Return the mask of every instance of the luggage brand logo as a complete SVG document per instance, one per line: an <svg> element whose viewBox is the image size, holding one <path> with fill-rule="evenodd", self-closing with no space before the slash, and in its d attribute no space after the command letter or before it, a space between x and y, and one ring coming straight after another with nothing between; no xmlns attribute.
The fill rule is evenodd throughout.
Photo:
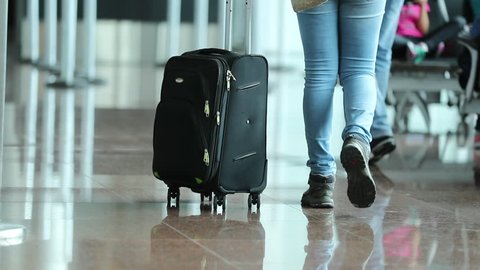
<svg viewBox="0 0 480 270"><path fill-rule="evenodd" d="M175 79L175 82L178 83L183 83L184 81L184 79L179 77Z"/></svg>

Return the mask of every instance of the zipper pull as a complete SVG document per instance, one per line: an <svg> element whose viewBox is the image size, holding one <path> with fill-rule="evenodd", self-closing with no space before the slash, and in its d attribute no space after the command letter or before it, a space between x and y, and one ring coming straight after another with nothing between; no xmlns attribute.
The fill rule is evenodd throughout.
<svg viewBox="0 0 480 270"><path fill-rule="evenodd" d="M204 154L203 161L207 167L208 165L209 167L209 154L207 149L204 149Z"/></svg>
<svg viewBox="0 0 480 270"><path fill-rule="evenodd" d="M216 118L217 126L221 125L220 124L220 113L218 110L216 113Z"/></svg>
<svg viewBox="0 0 480 270"><path fill-rule="evenodd" d="M207 100L205 101L204 112L205 114L207 118L208 118L210 114L209 105L209 101Z"/></svg>
<svg viewBox="0 0 480 270"><path fill-rule="evenodd" d="M233 74L230 70L227 70L226 81L227 79L227 91L231 90L230 89L230 82L232 78L235 82L236 80L236 79Z"/></svg>

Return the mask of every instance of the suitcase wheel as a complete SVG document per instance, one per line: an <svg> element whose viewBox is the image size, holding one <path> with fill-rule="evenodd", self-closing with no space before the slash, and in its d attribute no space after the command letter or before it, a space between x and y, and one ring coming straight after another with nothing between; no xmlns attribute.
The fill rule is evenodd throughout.
<svg viewBox="0 0 480 270"><path fill-rule="evenodd" d="M167 205L168 207L172 207L171 202L172 199L175 199L175 206L177 207L179 206L180 198L180 192L179 188L170 188L168 189L167 198Z"/></svg>
<svg viewBox="0 0 480 270"><path fill-rule="evenodd" d="M260 195L255 193L250 193L248 197L248 209L250 210L252 207L252 205L256 205L257 207L257 211L260 207Z"/></svg>
<svg viewBox="0 0 480 270"><path fill-rule="evenodd" d="M201 199L201 203L204 203L205 197L207 197L209 202L212 202L212 193L201 193L200 195Z"/></svg>
<svg viewBox="0 0 480 270"><path fill-rule="evenodd" d="M217 211L217 206L221 206L222 207L222 211L225 211L226 203L226 196L222 194L215 194L215 195L213 199L214 210Z"/></svg>

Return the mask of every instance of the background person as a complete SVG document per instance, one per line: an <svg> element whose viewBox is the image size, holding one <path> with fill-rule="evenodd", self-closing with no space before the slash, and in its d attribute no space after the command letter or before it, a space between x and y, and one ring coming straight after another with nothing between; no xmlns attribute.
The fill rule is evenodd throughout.
<svg viewBox="0 0 480 270"><path fill-rule="evenodd" d="M460 16L456 17L450 21L431 31L430 30L430 19L428 14L430 11L430 6L427 0L406 0L401 11L398 24L397 33L393 47L395 58L404 58L415 63L420 63L427 55L440 55L443 51L445 44L444 42L454 38L464 29L466 22L464 18Z"/></svg>
<svg viewBox="0 0 480 270"><path fill-rule="evenodd" d="M377 100L373 122L370 132L373 138L370 144L371 150L371 154L370 163L374 163L378 161L386 155L394 151L396 147L396 143L393 134L392 128L388 120L387 109L385 101L387 95L391 64L392 54L392 48L397 28L399 16L402 6L402 1L396 0L386 0L385 12L381 27L377 54L375 70L377 82Z"/></svg>

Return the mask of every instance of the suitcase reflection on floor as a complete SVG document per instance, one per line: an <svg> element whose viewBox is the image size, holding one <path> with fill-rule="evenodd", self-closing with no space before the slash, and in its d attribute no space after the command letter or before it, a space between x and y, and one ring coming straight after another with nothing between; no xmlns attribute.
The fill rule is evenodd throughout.
<svg viewBox="0 0 480 270"><path fill-rule="evenodd" d="M151 231L151 265L162 269L227 269L231 268L254 269L262 269L265 255L265 231L260 221L259 213L248 213L240 220L229 218L224 215L219 215L202 210L200 215L181 216L180 208L169 208L168 213L161 223L153 227Z"/></svg>

